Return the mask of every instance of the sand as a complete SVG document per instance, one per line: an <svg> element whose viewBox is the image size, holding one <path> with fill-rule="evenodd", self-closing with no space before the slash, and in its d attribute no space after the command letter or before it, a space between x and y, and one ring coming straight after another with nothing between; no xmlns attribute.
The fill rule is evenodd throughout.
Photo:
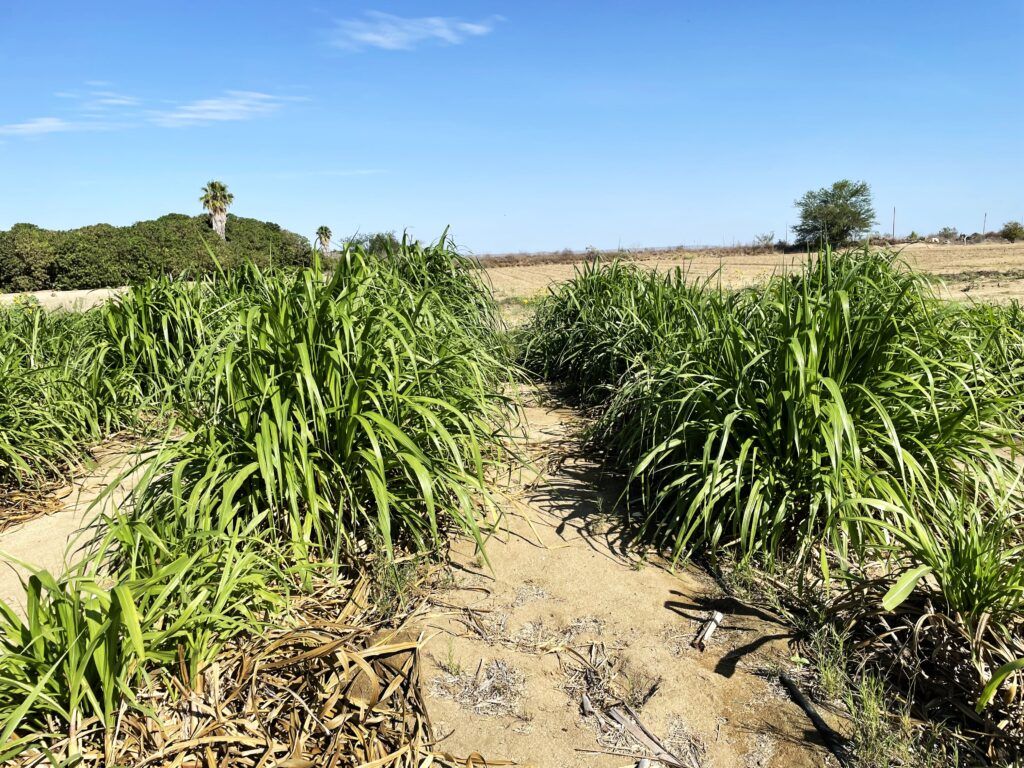
<svg viewBox="0 0 1024 768"><path fill-rule="evenodd" d="M808 720L777 684L777 669L790 669L789 630L771 616L728 599L706 574L688 566L674 573L659 563L646 563L622 543L619 519L612 511L618 493L594 462L578 454L572 438L574 414L568 410L531 403L526 410L533 463L549 469L539 478L529 471L509 487L506 526L486 547L491 567L484 565L466 542L455 545L451 589L439 596L438 614L424 624L425 632L435 635L428 645L423 678L429 693L429 712L442 739L438 748L463 757L475 751L490 760L509 759L525 766L632 766L637 759L607 753L611 739L581 714L581 701L564 690L576 659L570 647L589 658L591 643L624 662L634 691L660 678L660 685L640 711L642 723L658 737L701 756L699 766L826 766L832 760ZM482 679L495 659L518 674L522 695L508 713L481 713L452 699L445 686L453 669L472 678L479 667ZM721 610L726 618L704 654L690 647L693 636L712 610ZM451 607L471 608L470 614Z"/></svg>
<svg viewBox="0 0 1024 768"><path fill-rule="evenodd" d="M47 570L56 576L64 573L70 564L78 560L91 538L89 526L98 516L113 509L130 491L139 475L131 471L139 455L124 444L114 443L97 452L95 464L64 487L53 493L62 500L52 513L28 520L0 533L0 599L20 612L24 610L25 595L20 582L31 571L26 565ZM103 496L105 489L123 474L124 478L113 493Z"/></svg>
<svg viewBox="0 0 1024 768"><path fill-rule="evenodd" d="M10 303L19 298L28 298L36 301L42 306L48 309L84 310L100 305L110 298L123 292L125 288L98 288L100 289L58 291L54 290L47 290L14 294L0 294L0 305Z"/></svg>

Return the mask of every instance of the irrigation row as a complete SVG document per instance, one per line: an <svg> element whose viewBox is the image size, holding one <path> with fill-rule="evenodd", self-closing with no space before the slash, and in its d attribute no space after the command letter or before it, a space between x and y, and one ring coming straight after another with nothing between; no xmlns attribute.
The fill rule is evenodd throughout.
<svg viewBox="0 0 1024 768"><path fill-rule="evenodd" d="M98 520L86 555L64 575L35 571L25 582L25 613L0 604L0 759L23 765L224 764L418 765L430 754L430 731L416 681L417 645L380 606L376 588L409 556L430 559L452 527L481 540L488 513L487 471L503 459L512 410L504 394L514 369L479 268L443 242L433 247L406 244L384 259L351 248L333 269L263 270L251 265L197 280L151 279L106 305L83 313L51 313L26 304L0 312L0 410L0 483L10 488L36 488L73 469L105 436L127 430L147 438L138 484L123 505Z"/></svg>
<svg viewBox="0 0 1024 768"><path fill-rule="evenodd" d="M701 554L723 573L768 575L778 606L819 641L825 631L856 679L879 679L942 732L940 764L1020 759L1024 732L1024 563L1024 512L1019 457L1024 395L1024 316L1019 306L953 305L939 300L927 279L889 252L860 251L809 256L803 269L753 288L729 292L710 280L694 281L681 271L663 277L622 262L587 265L538 305L533 322L519 335L523 361L535 374L561 384L567 394L595 410L590 443L628 479L627 500L642 522L637 535L676 561Z"/></svg>

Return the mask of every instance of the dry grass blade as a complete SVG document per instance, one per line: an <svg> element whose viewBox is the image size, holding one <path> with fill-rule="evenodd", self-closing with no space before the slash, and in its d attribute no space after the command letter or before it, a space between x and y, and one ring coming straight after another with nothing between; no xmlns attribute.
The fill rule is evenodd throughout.
<svg viewBox="0 0 1024 768"><path fill-rule="evenodd" d="M21 491L13 487L0 487L0 533L35 518L48 515L62 508L63 499L53 493L58 484L54 483L45 489L28 491Z"/></svg>
<svg viewBox="0 0 1024 768"><path fill-rule="evenodd" d="M433 681L433 691L436 696L451 699L478 715L491 716L520 716L518 704L522 698L525 680L522 674L505 660L496 659L485 663L482 659L473 673L456 665L450 665L442 669L442 675Z"/></svg>
<svg viewBox="0 0 1024 768"><path fill-rule="evenodd" d="M603 643L592 643L585 654L571 648L568 652L569 660L561 660L566 678L562 688L572 700L578 701L583 718L591 722L598 734L598 743L617 754L628 755L649 755L665 765L685 768L689 765L671 752L641 721L638 712L655 695L662 679L632 667L616 656L608 653Z"/></svg>
<svg viewBox="0 0 1024 768"><path fill-rule="evenodd" d="M459 760L434 751L431 728L419 679L421 638L406 626L384 628L369 619L366 579L351 589L337 584L325 585L295 607L291 626L232 643L191 684L177 677L158 680L147 695L147 711L123 710L109 753L117 764L139 766L219 766L301 768L305 766L411 768L432 760L435 766L485 764L479 756ZM79 734L80 766L97 766L105 764L103 734L98 732ZM46 764L40 751L21 754L18 765ZM50 744L53 754L73 755L71 743Z"/></svg>

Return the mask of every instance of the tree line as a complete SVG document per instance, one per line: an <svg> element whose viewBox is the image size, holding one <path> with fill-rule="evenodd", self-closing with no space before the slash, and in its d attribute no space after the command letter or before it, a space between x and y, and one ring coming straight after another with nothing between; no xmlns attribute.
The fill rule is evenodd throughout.
<svg viewBox="0 0 1024 768"><path fill-rule="evenodd" d="M0 291L7 292L52 289L59 290L96 288L130 284L160 274L199 274L215 269L215 262L227 268L249 257L260 264L301 265L310 263L312 249L307 239L270 222L225 214L212 233L210 216L172 214L122 227L100 224L64 231L47 230L31 224L15 224L10 230L0 231Z"/></svg>

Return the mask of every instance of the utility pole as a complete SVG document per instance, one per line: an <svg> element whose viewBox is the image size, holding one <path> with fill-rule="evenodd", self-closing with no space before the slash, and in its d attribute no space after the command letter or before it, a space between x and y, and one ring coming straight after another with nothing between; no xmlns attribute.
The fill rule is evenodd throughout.
<svg viewBox="0 0 1024 768"><path fill-rule="evenodd" d="M895 232L896 212L896 208L894 205L893 209L892 226L892 239L895 240Z"/></svg>
<svg viewBox="0 0 1024 768"><path fill-rule="evenodd" d="M985 212L983 220L983 225L982 229L981 234L983 240L985 239L987 224L987 212Z"/></svg>

